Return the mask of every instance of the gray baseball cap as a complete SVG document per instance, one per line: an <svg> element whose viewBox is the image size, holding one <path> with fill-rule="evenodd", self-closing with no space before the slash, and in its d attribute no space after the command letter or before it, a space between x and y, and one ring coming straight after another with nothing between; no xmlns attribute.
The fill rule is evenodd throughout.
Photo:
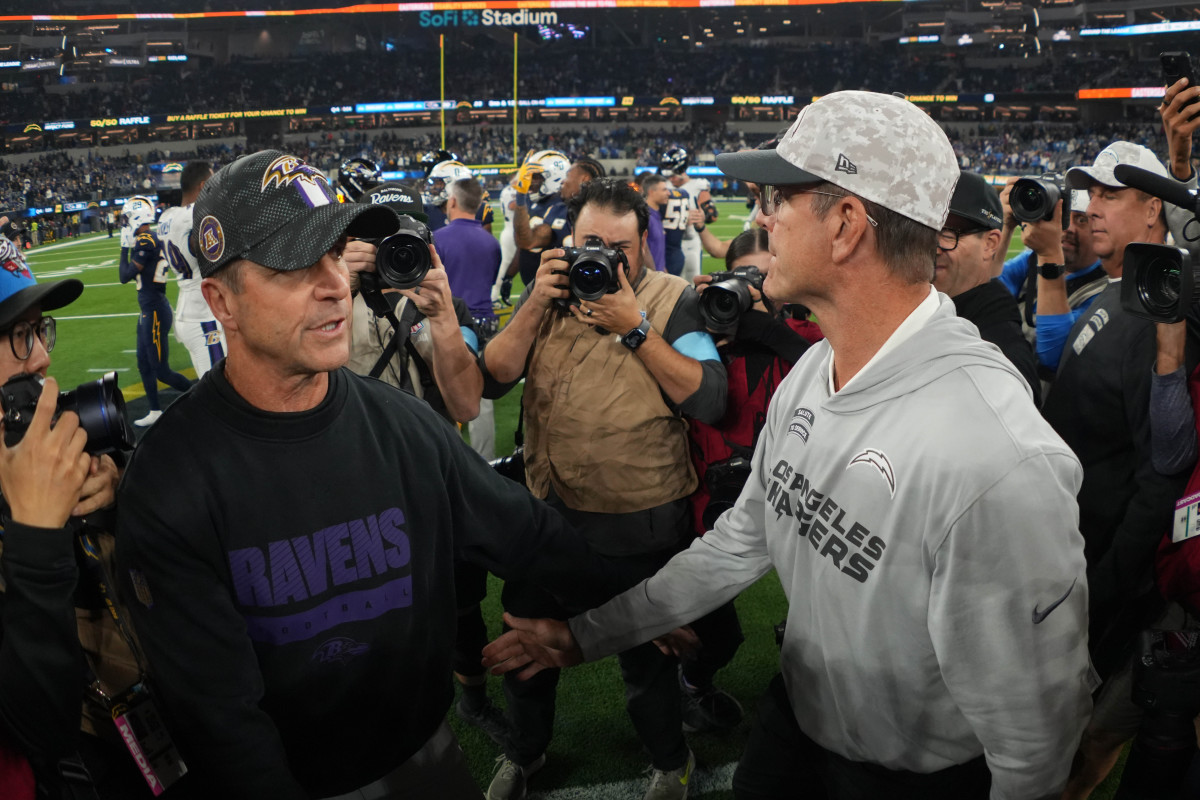
<svg viewBox="0 0 1200 800"><path fill-rule="evenodd" d="M1098 154L1093 165L1089 167L1073 167L1066 172L1066 180L1070 188L1087 191L1093 181L1113 188L1126 188L1126 185L1115 177L1114 170L1117 165L1125 164L1137 167L1164 177L1168 177L1167 170L1151 150L1143 146L1124 141L1118 141L1111 144Z"/></svg>
<svg viewBox="0 0 1200 800"><path fill-rule="evenodd" d="M278 271L294 271L312 266L344 235L368 238L384 237L398 230L399 219L389 206L339 202L325 175L296 156L270 149L241 157L217 172L203 187L193 209L193 225L195 250L202 277L209 277L231 261L244 258Z"/></svg>
<svg viewBox="0 0 1200 800"><path fill-rule="evenodd" d="M755 150L717 155L717 166L730 177L762 184L789 185L826 181L929 227L939 230L944 224L960 171L952 146L940 126L916 105L893 95L861 91L841 91L824 96L804 109L774 150Z"/></svg>

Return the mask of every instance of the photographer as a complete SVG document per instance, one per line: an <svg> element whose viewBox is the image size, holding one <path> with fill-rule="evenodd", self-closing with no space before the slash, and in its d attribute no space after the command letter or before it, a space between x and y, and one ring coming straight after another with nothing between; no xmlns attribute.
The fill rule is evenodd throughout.
<svg viewBox="0 0 1200 800"><path fill-rule="evenodd" d="M1141 714L1129 697L1130 672L1138 634L1162 613L1162 601L1153 584L1153 557L1163 531L1170 526L1175 504L1181 495L1187 475L1165 475L1155 468L1151 401L1160 325L1126 312L1120 300L1125 247L1134 242L1164 242L1168 230L1163 201L1121 183L1113 171L1119 164L1130 164L1166 177L1166 170L1148 149L1126 142L1115 142L1099 154L1091 167L1074 167L1066 173L1069 186L1090 191L1089 215L1096 252L1112 281L1071 328L1056 377L1044 407L1045 417L1081 460L1084 478L1077 498L1090 584L1089 645L1094 666L1106 683L1097 698L1096 709L1080 745L1080 758L1065 797L1084 798L1109 772L1124 742L1135 734ZM1058 292L1059 309L1046 307L1055 301L1043 276L1039 311L1063 312L1063 290ZM1185 354L1187 372L1197 362L1195 350Z"/></svg>
<svg viewBox="0 0 1200 800"><path fill-rule="evenodd" d="M595 278L601 258L610 277L599 299L581 300L571 292L585 277L562 249L546 249L534 282L525 291L509 323L485 348L480 358L489 397L500 397L524 378L525 466L529 490L561 513L601 553L619 565L628 587L653 572L684 544L689 531L687 498L698 485L688 457L685 415L708 422L719 419L725 405L726 371L699 314L698 296L683 279L648 269L642 261L650 212L640 194L621 180L609 178L588 182L568 205L576 243L575 258L589 257L583 273ZM676 664L648 643L619 654L631 719L652 760L651 798L680 797L695 762L682 736ZM548 672L527 683L506 678L505 691L515 734L488 792L491 800L523 797L527 778L543 765L552 733L557 672ZM562 614L535 582L506 582L502 603L513 614Z"/></svg>
<svg viewBox="0 0 1200 800"><path fill-rule="evenodd" d="M430 244L432 266L415 287L399 290L378 280L376 266L376 245L359 239L347 242L344 257L356 292L352 320L351 358L347 366L355 373L377 377L422 399L451 422L467 423L478 415L483 382L475 360L478 338L470 311L463 300L451 295L449 279L435 248ZM421 223L426 219L420 203L409 188L386 182L366 192L359 202L367 204L382 204ZM387 315L389 311L400 322L399 337Z"/></svg>
<svg viewBox="0 0 1200 800"><path fill-rule="evenodd" d="M106 560L111 559L112 539L98 512L113 505L119 473L112 457L87 455L88 436L73 411L54 419L59 386L47 376L57 331L53 319L42 314L73 303L84 287L75 279L37 285L13 242L0 236L0 262L10 267L0 272L0 372L5 381L24 374L45 378L35 412L17 442L11 442L17 423L9 422L0 445L0 489L5 507L0 562L3 590L0 597L0 750L18 754L0 764L0 795L16 798L14 778L22 760L33 768L25 773L26 789L36 784L38 798L87 796L94 790L103 798L150 797L150 792L121 741L106 709L85 696L85 666L95 677L95 687L114 697L139 679L135 661L98 594L95 580L77 540L83 531L93 536Z"/></svg>
<svg viewBox="0 0 1200 800"><path fill-rule="evenodd" d="M1041 389L1032 348L1022 334L1020 316L1015 299L1000 285L991 280L991 267L1001 236L1000 229L1003 212L999 197L982 176L962 170L950 203L950 212L937 240L933 286L953 300L957 314L976 326L982 339L995 344L1014 365L1031 388L1035 405L1040 405Z"/></svg>
<svg viewBox="0 0 1200 800"><path fill-rule="evenodd" d="M1071 325L1088 307L1096 295L1108 285L1107 277L1093 248L1090 224L1087 214L1089 199L1086 191L1069 189L1071 202L1068 229L1062 231L1060 215L1049 221L1041 220L1021 223L1024 251L1005 262L998 280L1021 304L1026 335L1034 342L1039 363L1048 376L1056 369ZM1000 193L1004 214L1004 226L997 258L1002 258L1018 222L1012 213L1010 197L1015 177ZM1038 307L1039 264L1048 265L1047 280L1058 272L1057 264L1062 264L1062 290L1057 282L1048 285L1050 306ZM1059 314L1064 302L1067 310ZM1061 207L1054 212L1061 215Z"/></svg>
<svg viewBox="0 0 1200 800"><path fill-rule="evenodd" d="M750 472L750 461L775 390L809 346L822 338L819 327L805 318L808 311L801 306L782 309L761 295L761 280L769 274L771 261L766 230L757 226L731 239L726 255L726 272L756 270L745 287L754 305L741 312L732 333L725 329L712 331L728 375L726 410L721 419L711 424L695 420L689 425L690 453L698 478L698 488L691 498L693 531L699 537L712 528L718 514L732 507ZM693 657L682 659L683 724L688 732L730 728L741 720L742 710L736 700L713 684L715 673L731 661L743 639L735 608L731 601L690 625L703 645ZM713 290L713 274L693 278L704 307L704 292ZM795 312L800 316L785 315L780 311Z"/></svg>

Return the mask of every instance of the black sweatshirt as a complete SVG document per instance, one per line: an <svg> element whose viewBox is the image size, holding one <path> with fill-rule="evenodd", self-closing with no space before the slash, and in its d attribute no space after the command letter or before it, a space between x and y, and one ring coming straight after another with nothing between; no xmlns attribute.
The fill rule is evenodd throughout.
<svg viewBox="0 0 1200 800"><path fill-rule="evenodd" d="M959 316L973 323L978 329L982 339L996 345L1026 380L1033 393L1035 405L1041 406L1041 384L1037 374L1037 361L1032 347L1023 334L1019 307L1015 299L1000 282L990 280L960 294L952 299Z"/></svg>
<svg viewBox="0 0 1200 800"><path fill-rule="evenodd" d="M1097 668L1105 675L1110 661L1118 660L1121 648L1130 645L1134 631L1114 628L1131 602L1153 589L1153 560L1158 544L1171 525L1175 502L1181 497L1188 475L1163 476L1153 468L1149 410L1151 377L1156 357L1156 331L1154 323L1125 312L1121 305L1121 283L1114 282L1101 292L1070 332L1056 378L1043 410L1046 419L1078 456L1085 473L1078 497L1088 570L1090 645ZM1186 370L1191 371L1196 353L1189 341Z"/></svg>
<svg viewBox="0 0 1200 800"><path fill-rule="evenodd" d="M0 559L5 591L0 596L0 734L21 750L35 766L44 769L75 750L80 728L84 662L78 638L74 596L78 575L72 531L35 528L9 521L4 525L3 550Z"/></svg>
<svg viewBox="0 0 1200 800"><path fill-rule="evenodd" d="M610 595L604 565L561 518L517 484L500 477L422 402L390 386L340 370L330 374L330 389L319 407L300 413L268 413L249 406L228 384L221 364L169 409L143 440L122 480L117 554L124 593L170 725L192 774L210 796L296 798L346 793L393 770L423 745L443 719L452 697L450 678L456 619L454 558L483 566L501 577L539 581L569 605L582 609Z"/></svg>

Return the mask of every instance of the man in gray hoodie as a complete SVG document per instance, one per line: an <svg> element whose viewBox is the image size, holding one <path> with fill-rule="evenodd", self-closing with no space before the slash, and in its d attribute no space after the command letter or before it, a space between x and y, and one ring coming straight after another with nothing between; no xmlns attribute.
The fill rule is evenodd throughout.
<svg viewBox="0 0 1200 800"><path fill-rule="evenodd" d="M663 634L726 602L774 567L790 602L779 676L768 691L733 782L737 798L797 797L854 800L882 798L1027 800L1057 796L1065 784L1071 757L1091 708L1085 565L1074 497L1082 481L1078 460L1036 412L1028 386L1000 351L983 343L946 297L931 287L935 238L944 223L959 171L946 136L919 108L891 95L849 91L830 94L806 108L775 150L721 155L717 162L728 175L764 185L761 216L776 259L763 290L775 301L803 303L817 315L828 338L808 351L780 387L771 404L746 487L734 508L654 576L595 610L563 622L507 618L514 630L485 649L485 662L500 671L588 661Z"/></svg>

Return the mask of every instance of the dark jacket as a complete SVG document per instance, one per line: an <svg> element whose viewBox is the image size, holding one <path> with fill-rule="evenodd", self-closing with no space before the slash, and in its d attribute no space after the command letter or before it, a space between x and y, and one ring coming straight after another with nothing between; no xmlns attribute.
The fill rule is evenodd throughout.
<svg viewBox="0 0 1200 800"><path fill-rule="evenodd" d="M1035 404L1041 406L1040 382L1037 376L1037 364L1033 350L1022 332L1020 312L1015 298L999 282L989 281L962 293L952 299L957 310L958 316L971 322L978 328L981 338L996 345L1016 368L1032 389Z"/></svg>

